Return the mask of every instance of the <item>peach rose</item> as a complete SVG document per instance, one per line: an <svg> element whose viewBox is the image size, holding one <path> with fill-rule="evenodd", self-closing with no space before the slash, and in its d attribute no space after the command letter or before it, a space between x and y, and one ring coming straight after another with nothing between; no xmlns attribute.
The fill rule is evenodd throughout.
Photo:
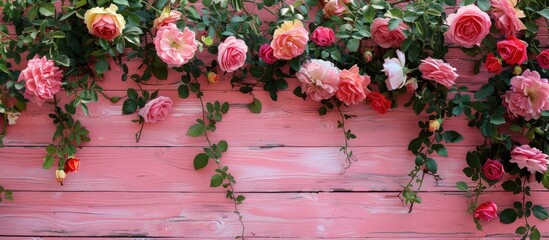
<svg viewBox="0 0 549 240"><path fill-rule="evenodd" d="M160 58L163 61L170 67L179 67L189 62L193 58L198 47L198 42L195 37L195 33L186 27L183 31L179 30L175 24L171 23L167 25L159 28L153 41L157 54Z"/></svg>
<svg viewBox="0 0 549 240"><path fill-rule="evenodd" d="M90 34L95 35L104 39L111 41L122 33L126 23L122 15L115 12L119 9L115 4L111 4L108 8L97 7L87 10L84 16L84 20Z"/></svg>
<svg viewBox="0 0 549 240"><path fill-rule="evenodd" d="M396 48L400 47L402 43L406 38L406 36L403 31L409 29L402 21L394 30L389 30L388 25L390 18L376 18L372 23L370 27L372 38L380 47L387 48Z"/></svg>
<svg viewBox="0 0 549 240"><path fill-rule="evenodd" d="M493 8L491 12L496 20L495 24L497 28L507 36L511 35L515 35L519 30L527 29L520 19L526 17L523 11L518 8L515 8L518 2L517 0L492 0L491 3Z"/></svg>
<svg viewBox="0 0 549 240"><path fill-rule="evenodd" d="M445 63L441 60L428 57L427 59L421 60L421 64L419 66L419 70L421 71L423 79L432 80L449 88L456 83L455 81L459 75L454 71L458 70L449 64Z"/></svg>
<svg viewBox="0 0 549 240"><path fill-rule="evenodd" d="M342 16L347 10L345 4L345 2L341 0L331 0L327 1L323 9L324 16L327 18L329 18L333 16Z"/></svg>
<svg viewBox="0 0 549 240"><path fill-rule="evenodd" d="M173 101L168 97L160 96L151 100L140 110L138 114L143 118L145 122L149 122L154 123L161 120L164 120L172 109Z"/></svg>
<svg viewBox="0 0 549 240"><path fill-rule="evenodd" d="M170 11L163 11L161 15L153 21L153 29L155 30L159 28L167 25L171 23L175 23L179 20L181 19L182 13L178 11L172 10Z"/></svg>
<svg viewBox="0 0 549 240"><path fill-rule="evenodd" d="M224 40L224 42L219 45L218 50L218 55L217 60L221 69L222 70L228 72L233 72L244 65L246 59L246 55L248 48L244 41L240 39L236 39L233 35Z"/></svg>
<svg viewBox="0 0 549 240"><path fill-rule="evenodd" d="M312 59L305 62L296 74L296 76L301 83L302 93L306 93L313 101L320 101L324 99L328 99L334 95L338 88L339 84L339 70L332 62L316 59Z"/></svg>
<svg viewBox="0 0 549 240"><path fill-rule="evenodd" d="M449 29L446 35L451 41L465 47L470 48L475 45L480 46L480 43L489 32L491 24L490 17L476 6L472 4L460 7L456 13L450 14L447 18L447 24L449 25Z"/></svg>
<svg viewBox="0 0 549 240"><path fill-rule="evenodd" d="M28 61L27 66L20 74L18 80L20 82L25 80L25 88L24 97L40 106L48 100L52 100L55 94L61 90L61 86L63 75L63 71L56 67L54 61L45 59L46 57L39 58L35 55L34 59Z"/></svg>
<svg viewBox="0 0 549 240"><path fill-rule="evenodd" d="M279 59L289 60L293 58L302 54L305 50L307 43L309 39L307 30L304 27L302 22L298 20L292 21L286 21L278 28L274 31L273 39L270 44L274 51L274 56Z"/></svg>
<svg viewBox="0 0 549 240"><path fill-rule="evenodd" d="M366 98L365 87L368 92L370 91L366 87L371 81L369 76L363 76L359 74L359 69L356 64L348 70L342 70L339 75L339 79L340 81L338 89L336 92L336 97L341 101L347 105L358 104Z"/></svg>

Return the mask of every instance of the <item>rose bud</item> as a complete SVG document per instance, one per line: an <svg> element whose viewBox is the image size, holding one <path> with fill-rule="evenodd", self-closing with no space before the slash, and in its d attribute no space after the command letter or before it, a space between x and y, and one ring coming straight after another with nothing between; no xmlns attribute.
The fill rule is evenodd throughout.
<svg viewBox="0 0 549 240"><path fill-rule="evenodd" d="M495 218L497 218L498 214L497 213L497 205L493 202L491 201L480 204L474 212L474 218L480 220L489 221Z"/></svg>
<svg viewBox="0 0 549 240"><path fill-rule="evenodd" d="M438 119L434 120L430 120L429 123L429 131L433 132L439 130L442 122L442 119Z"/></svg>
<svg viewBox="0 0 549 240"><path fill-rule="evenodd" d="M79 166L79 159L75 157L70 157L65 163L64 168L64 172L68 173L71 172L75 172L78 170Z"/></svg>
<svg viewBox="0 0 549 240"><path fill-rule="evenodd" d="M513 72L514 75L520 75L522 72L522 70L521 66L515 66Z"/></svg>
<svg viewBox="0 0 549 240"><path fill-rule="evenodd" d="M366 50L363 55L364 57L365 62L367 62L367 63L371 61L373 57L373 53L369 50Z"/></svg>
<svg viewBox="0 0 549 240"><path fill-rule="evenodd" d="M208 72L207 77L208 81L213 84L219 82L219 77L216 73L212 72Z"/></svg>
<svg viewBox="0 0 549 240"><path fill-rule="evenodd" d="M61 183L62 186L63 184L63 182L66 177L66 174L64 170L56 170L55 174L57 181Z"/></svg>

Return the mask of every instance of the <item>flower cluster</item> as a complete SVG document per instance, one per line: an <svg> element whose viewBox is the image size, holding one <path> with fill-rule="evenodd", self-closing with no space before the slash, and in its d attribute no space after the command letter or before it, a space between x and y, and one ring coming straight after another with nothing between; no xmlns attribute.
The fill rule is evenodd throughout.
<svg viewBox="0 0 549 240"><path fill-rule="evenodd" d="M296 78L300 85L293 91L296 96L318 102L320 116L336 109L340 118L338 125L344 136L343 151L348 168L355 159L348 142L358 137L345 124L355 116L344 113L347 106L366 104L376 113L385 114L398 107L398 100L404 96L410 99L403 107L409 107L421 117L418 136L410 141L408 148L414 155L415 165L409 174L411 178L398 196L410 207L421 202L420 191L426 173L438 177L438 165L433 155L449 156L445 144L463 141L463 135L444 128L445 119L465 114L471 127L477 127L488 141L466 155L468 167L463 172L478 186L470 187L464 182L457 183L459 188L468 192L471 199L470 209L479 228L479 220L489 221L500 215L502 223L530 214L522 214L531 210L538 219L548 215L544 207L523 201L518 207L498 213L496 199L477 205L478 199L484 190L510 175L516 178L503 182L502 187L509 191L531 195L527 185L533 175L538 182L549 183L548 163L549 137L543 130L548 128L549 112L549 50L543 50L536 36L539 27L535 19L548 18L548 9L539 1L500 0L463 2L454 7L452 1L432 0L406 2L331 0L297 2L291 5L279 0L258 2L255 6L244 5L242 0L226 1L205 1L199 6L186 1L82 1L72 1L61 8L53 3L40 1L39 5L21 0L0 3L19 37L0 42L0 112L8 124L14 124L28 100L38 106L53 103L54 142L46 148L43 167L48 169L57 161L56 179L62 184L68 173L78 170L77 147L90 140L87 129L73 117L78 109L88 115L88 106L103 96L116 103L123 98L122 114L135 114L141 127L135 136L138 142L145 126L166 119L177 101L143 89L141 85L152 79L164 80L171 74L177 74L182 79L176 90L182 100L193 94L200 99L202 114L186 133L191 137L205 137L207 144L193 161L195 169L203 169L212 159L217 168L211 179L211 187L225 187L243 226L238 206L245 197L234 192L235 179L219 159L228 147L227 141L212 142L210 136L229 109L229 103L204 102L201 83L216 84L230 76L231 85L253 98L248 107L252 113L261 113L262 105L252 92L263 88L275 102L279 91L289 88L288 79ZM497 74L471 97L460 81L457 68L444 58L450 47L459 48L474 58L478 70L483 60L487 72ZM97 80L115 66L123 70L122 81L133 80L140 89L128 88L124 97L106 96ZM527 136L530 142L519 144L503 129L508 126L513 131ZM540 230L527 224L518 232L534 239ZM129 58L141 61L139 73L130 73L126 62ZM22 71L15 70L11 63L20 64L22 53L28 53L28 61ZM274 14L274 20L266 21L248 7ZM63 107L56 96L63 89L71 98ZM456 7L456 12L446 15L447 9ZM3 36L14 35L0 27ZM5 136L6 124L0 136Z"/></svg>

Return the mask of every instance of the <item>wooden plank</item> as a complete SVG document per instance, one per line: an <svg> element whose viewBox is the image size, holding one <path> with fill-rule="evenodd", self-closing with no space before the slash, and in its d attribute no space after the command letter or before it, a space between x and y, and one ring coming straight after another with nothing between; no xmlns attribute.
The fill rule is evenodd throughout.
<svg viewBox="0 0 549 240"><path fill-rule="evenodd" d="M389 193L255 193L246 195L247 199L241 207L247 236L264 237L340 238L353 237L395 237L399 238L424 237L435 238L452 236L457 238L472 237L519 237L513 233L518 224L504 225L494 221L484 225L484 231L476 231L470 215L466 213L466 199L462 194L450 193L423 193L423 204L416 205L412 213L400 205L400 200ZM199 193L153 193L97 192L65 193L57 192L27 192L18 194L18 200L0 205L0 233L5 236L86 236L109 237L119 236L132 237L233 237L239 234L240 229L230 201L223 198L223 194ZM489 199L482 196L481 201L494 200L498 203L501 209L511 206L513 201L518 200L520 196L504 193L491 194ZM537 192L531 200L548 205L549 192ZM542 224L531 217L530 224ZM544 236L549 234L546 229L541 229Z"/></svg>
<svg viewBox="0 0 549 240"><path fill-rule="evenodd" d="M236 92L208 92L205 99L211 101L218 100L231 102L231 109L212 135L214 139L225 139L233 146L340 146L344 141L342 131L336 127L340 114L333 110L324 116L318 116L319 103L300 99L287 92L282 93L278 102L271 102L267 92L258 92L255 96L263 101L263 114L252 114L246 106L251 100ZM130 121L138 115L121 115L121 103L114 104L103 98L97 103L89 104L90 115L86 117L80 114L78 117L90 131L91 142L85 146L203 146L205 142L203 138L186 137L187 128L195 122L201 115L200 105L197 99L191 98L185 100L177 98L177 93L173 91L164 91L159 93L170 97L175 101L173 111L166 120L152 124L146 124L140 142L135 144L134 134L139 130L139 125ZM355 146L407 146L410 140L418 135L417 121L424 119L416 115L409 109L393 109L388 113L382 115L374 111L368 106L362 104L343 109L346 114L357 116L347 121L348 127L359 137L350 143ZM40 108L33 104L29 104L28 109L18 120L17 124L9 127L8 134L4 139L4 146L43 146L50 143L54 128L52 121L48 116L51 106L46 104ZM466 121L459 117L444 123L447 129L459 130L466 138L464 142L457 144L463 146L474 146L484 141L476 129L466 127ZM125 93L115 92L120 96Z"/></svg>
<svg viewBox="0 0 549 240"><path fill-rule="evenodd" d="M78 156L81 160L81 166L79 172L70 174L64 186L60 186L55 180L53 170L44 170L40 168L44 150L40 148L23 148L15 147L0 149L0 182L9 189L21 191L151 191L174 192L207 192L216 190L209 187L209 181L214 169L213 164L200 171L195 171L192 164L193 158L201 149L196 147L190 148L153 148L149 147L131 148L104 148L90 147L82 149ZM229 166L237 181L237 190L245 192L308 191L400 191L402 187L409 179L407 175L414 165L413 157L404 147L353 147L352 149L359 160L355 162L343 173L344 157L337 147L312 148L308 147L259 148L231 147L222 159L223 163ZM428 175L422 188L427 191L456 191L455 182L467 180L461 171L466 165L464 158L469 148L458 147L450 149L449 158L438 157L439 173L443 180L437 182ZM542 188L533 183L533 189Z"/></svg>

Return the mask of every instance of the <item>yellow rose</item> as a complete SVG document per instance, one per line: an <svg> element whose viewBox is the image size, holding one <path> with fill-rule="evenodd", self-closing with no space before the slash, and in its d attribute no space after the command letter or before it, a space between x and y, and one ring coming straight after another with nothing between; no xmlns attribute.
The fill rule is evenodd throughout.
<svg viewBox="0 0 549 240"><path fill-rule="evenodd" d="M122 15L115 12L119 9L116 5L112 4L107 8L97 7L90 9L86 12L84 16L84 20L90 34L95 35L104 39L111 41L122 33L126 23Z"/></svg>

